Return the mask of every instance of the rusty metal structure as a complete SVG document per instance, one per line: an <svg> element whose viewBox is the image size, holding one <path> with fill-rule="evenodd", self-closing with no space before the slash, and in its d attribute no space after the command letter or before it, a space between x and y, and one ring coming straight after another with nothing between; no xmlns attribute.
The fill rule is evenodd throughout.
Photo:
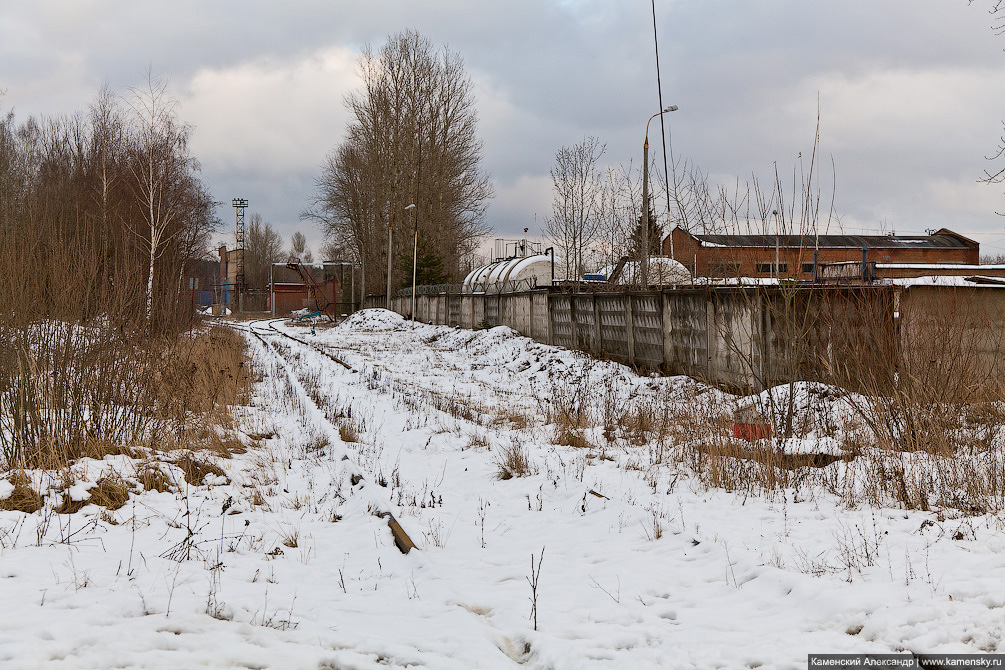
<svg viewBox="0 0 1005 670"><path fill-rule="evenodd" d="M300 276L307 290L317 307L317 313L326 316L332 324L336 321L335 308L333 301L328 298L325 292L312 273L305 269L302 263L296 262L289 262L285 267L294 271Z"/></svg>

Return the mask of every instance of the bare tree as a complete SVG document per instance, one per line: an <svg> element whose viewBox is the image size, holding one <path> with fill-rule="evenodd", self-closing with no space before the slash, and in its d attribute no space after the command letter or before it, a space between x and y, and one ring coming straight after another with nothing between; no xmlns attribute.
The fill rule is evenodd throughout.
<svg viewBox="0 0 1005 670"><path fill-rule="evenodd" d="M248 285L253 288L263 288L268 281L270 265L279 262L284 258L282 239L270 223L263 221L262 216L257 212L251 214L247 228L245 246L245 272Z"/></svg>
<svg viewBox="0 0 1005 670"><path fill-rule="evenodd" d="M367 47L358 63L363 87L346 98L346 105L353 117L342 143L325 158L311 207L302 215L318 223L327 237L363 268L363 285L379 286L387 263L387 228L418 226L420 234L454 279L459 275L461 259L485 233L484 213L493 190L481 166L482 146L476 135L477 118L474 107L473 85L459 56L445 48L434 50L430 41L411 30L391 36L379 52ZM411 255L410 235L394 235L392 270L399 274L403 257ZM416 204L416 217L406 216L405 206Z"/></svg>
<svg viewBox="0 0 1005 670"><path fill-rule="evenodd" d="M554 167L550 170L553 186L552 216L546 218L546 235L563 255L566 279L579 277L585 268L585 255L599 233L606 203L603 177L598 168L598 163L607 147L595 137L590 136L570 147L562 147L556 154Z"/></svg>
<svg viewBox="0 0 1005 670"><path fill-rule="evenodd" d="M639 216L641 197L641 176L630 163L616 168L608 167L605 174L604 183L606 210L601 220L599 237L601 237L605 263L610 266L616 265L621 258L629 253L630 241L633 227Z"/></svg>
<svg viewBox="0 0 1005 670"><path fill-rule="evenodd" d="M313 260L313 253L307 245L307 240L302 232L296 230L291 239L291 245L289 253L289 258L291 262L298 262L311 263Z"/></svg>
<svg viewBox="0 0 1005 670"><path fill-rule="evenodd" d="M343 248L334 241L329 239L322 243L319 252L323 261L336 261L348 257Z"/></svg>
<svg viewBox="0 0 1005 670"><path fill-rule="evenodd" d="M989 7L988 12L992 19L992 29L997 36L1005 35L1005 0L989 0ZM991 169L985 169L983 177L979 178L980 182L993 185L1005 183L1005 167L995 167ZM1002 135L996 148L985 159L998 163L1005 158L1005 135ZM968 0L968 4L973 5L976 0ZM1005 216L1005 212L995 212L1001 216Z"/></svg>

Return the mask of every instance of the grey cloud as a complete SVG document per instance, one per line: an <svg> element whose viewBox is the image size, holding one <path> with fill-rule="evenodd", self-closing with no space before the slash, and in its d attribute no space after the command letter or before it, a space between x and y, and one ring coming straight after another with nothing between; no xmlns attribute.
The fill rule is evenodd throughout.
<svg viewBox="0 0 1005 670"><path fill-rule="evenodd" d="M185 0L169 3L88 2L9 3L0 10L0 53L8 96L1 102L25 113L68 112L85 107L103 79L120 89L141 80L147 66L171 79L184 98L198 73L226 73L253 66L286 73L333 46L357 52L364 43L379 46L388 34L411 27L460 53L477 84L486 166L499 185L487 218L503 237L518 233L540 210L540 188L558 148L592 134L607 142L609 163L639 162L645 119L658 108L650 4L597 0L485 2L446 0L435 2L208 2ZM998 118L1005 115L1005 91L999 76L1004 42L992 34L984 6L942 0L817 2L716 0L657 2L664 102L679 104L680 111L668 117L676 154L691 158L710 173L724 176L770 173L776 163L786 173L812 145L817 99L821 95L824 158L833 154L838 167L838 207L849 220L868 227L896 217L916 229L949 223L973 233L1002 229L992 207L982 216L954 205L985 166L983 159L1001 133ZM207 104L191 107L206 178L218 200L244 195L289 236L308 197L319 160L341 138L345 81L319 80L308 85L331 88L326 97L287 87L278 99L206 98ZM263 130L272 140L248 138L248 146L263 155L261 162L200 134L228 127ZM892 82L885 92L865 85L873 79ZM277 128L276 120L286 117L295 128ZM230 222L232 212L221 207L221 217Z"/></svg>

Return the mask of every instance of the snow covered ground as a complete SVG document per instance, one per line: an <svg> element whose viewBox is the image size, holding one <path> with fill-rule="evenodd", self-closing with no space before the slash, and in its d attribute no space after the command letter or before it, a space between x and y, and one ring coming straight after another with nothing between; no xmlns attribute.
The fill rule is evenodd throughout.
<svg viewBox="0 0 1005 670"><path fill-rule="evenodd" d="M172 491L133 493L126 505L111 513L91 504L72 516L53 513L64 494L53 489L41 513L0 512L0 668L558 668L803 668L808 653L1005 652L1005 534L1001 517L850 506L821 489L794 489L763 497L711 488L653 456L653 445L618 441L608 449L554 445L554 398L583 386L608 389L613 407L694 383L682 378L639 377L624 367L533 342L504 327L475 332L409 323L384 310L370 310L331 330L260 322L247 335L259 378L252 406L237 409L248 451L214 461L225 473ZM77 464L77 499L110 468L129 476L139 461L120 456ZM500 479L505 454L524 454L530 474ZM419 548L402 555L388 527L393 517ZM819 451L835 452L833 441L821 437ZM531 582L537 576L535 631ZM586 436L600 445L599 428ZM12 489L0 480L0 499ZM811 450L803 441L791 451Z"/></svg>

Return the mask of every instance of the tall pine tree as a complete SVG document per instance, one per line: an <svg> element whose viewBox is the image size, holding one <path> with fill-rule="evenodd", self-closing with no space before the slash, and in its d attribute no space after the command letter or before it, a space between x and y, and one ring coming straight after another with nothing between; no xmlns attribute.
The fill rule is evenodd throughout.
<svg viewBox="0 0 1005 670"><path fill-rule="evenodd" d="M648 240L649 256L662 255L663 251L662 245L663 239L663 227L658 221L652 207L652 199L650 195L649 206L649 231ZM637 259L642 256L641 250L645 247L645 232L643 218L640 214L631 237L629 251L630 258Z"/></svg>

